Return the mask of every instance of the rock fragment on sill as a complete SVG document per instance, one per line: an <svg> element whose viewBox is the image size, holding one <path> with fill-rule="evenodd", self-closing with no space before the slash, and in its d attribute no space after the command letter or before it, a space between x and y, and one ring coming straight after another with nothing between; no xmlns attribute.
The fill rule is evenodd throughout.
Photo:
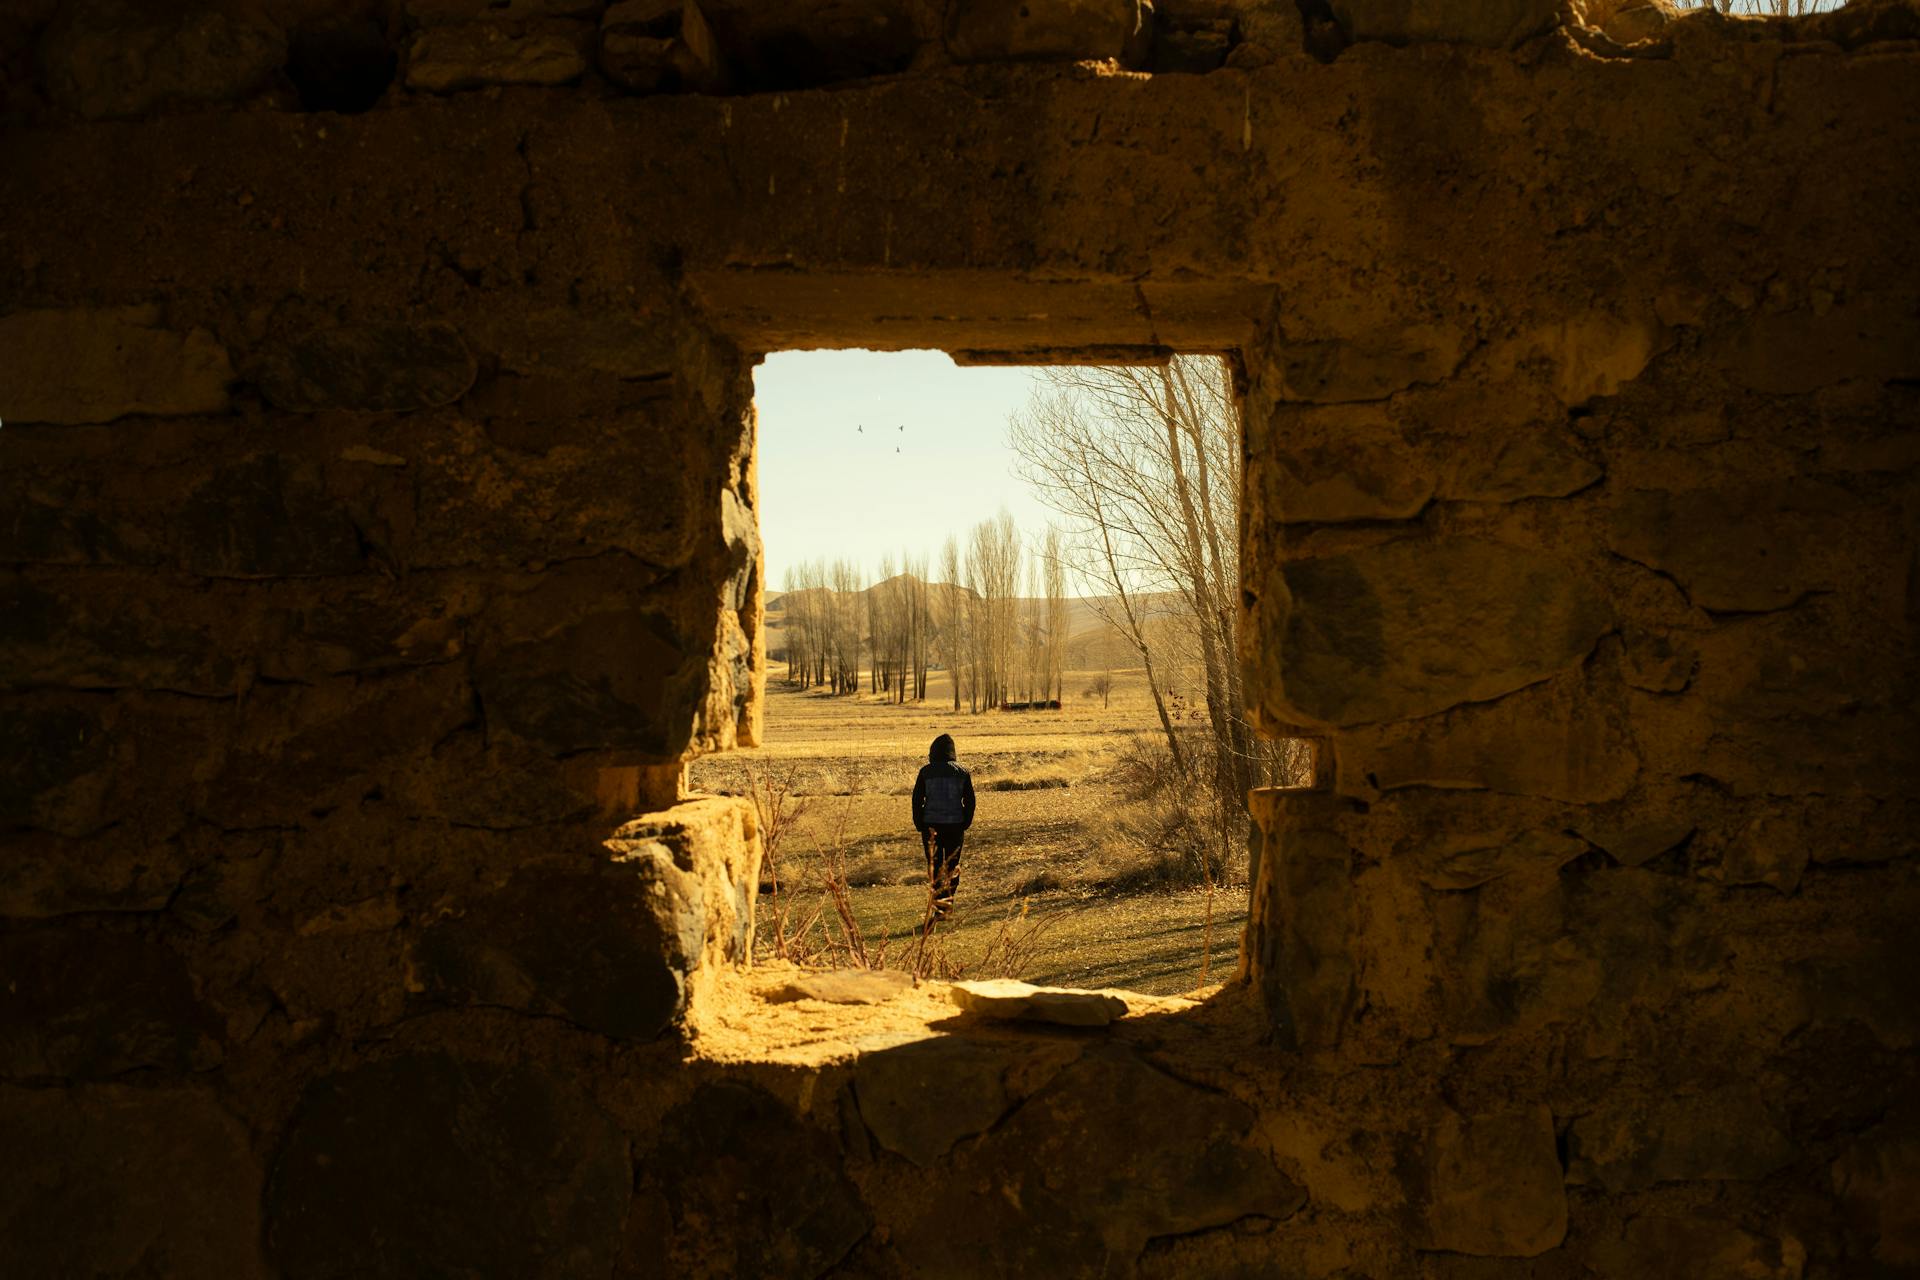
<svg viewBox="0 0 1920 1280"><path fill-rule="evenodd" d="M847 969L800 976L772 990L765 998L771 1003L786 1003L803 999L811 999L837 1004L880 1004L912 988L912 975L902 971Z"/></svg>
<svg viewBox="0 0 1920 1280"><path fill-rule="evenodd" d="M951 999L964 1011L986 1017L1013 1020L1043 1021L1072 1026L1104 1026L1127 1013L1126 1001L1108 992L1034 986L1023 982L1001 979L997 980L955 982L950 985Z"/></svg>

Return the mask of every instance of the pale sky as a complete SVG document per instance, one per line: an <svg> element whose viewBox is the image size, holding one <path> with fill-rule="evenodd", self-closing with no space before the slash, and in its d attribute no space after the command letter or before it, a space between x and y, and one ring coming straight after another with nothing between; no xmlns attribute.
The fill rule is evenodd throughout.
<svg viewBox="0 0 1920 1280"><path fill-rule="evenodd" d="M944 352L785 351L769 356L754 372L759 425L759 507L769 595L786 590L788 570L802 560L857 558L869 583L881 554L891 552L896 568L903 552L927 556L936 577L941 546L949 532L961 536L1004 506L1012 513L1028 546L1041 537L1048 514L1015 476L1005 441L1008 417L1027 403L1036 374L1025 367L957 367Z"/></svg>

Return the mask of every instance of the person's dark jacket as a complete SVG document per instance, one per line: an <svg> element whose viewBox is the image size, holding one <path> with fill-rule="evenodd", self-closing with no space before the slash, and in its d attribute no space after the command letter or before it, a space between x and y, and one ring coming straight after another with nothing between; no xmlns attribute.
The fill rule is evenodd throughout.
<svg viewBox="0 0 1920 1280"><path fill-rule="evenodd" d="M929 752L929 763L920 769L912 794L913 825L922 833L930 827L969 827L974 817L975 797L969 772L955 762L956 750L950 735L942 734L934 740Z"/></svg>

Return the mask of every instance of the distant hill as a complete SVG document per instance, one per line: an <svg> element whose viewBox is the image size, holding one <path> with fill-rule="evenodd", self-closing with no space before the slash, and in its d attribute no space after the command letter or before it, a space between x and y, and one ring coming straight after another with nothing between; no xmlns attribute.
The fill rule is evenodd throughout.
<svg viewBox="0 0 1920 1280"><path fill-rule="evenodd" d="M777 595L769 595L765 601L765 609L770 613L785 613L790 600L815 594L833 594L830 588L809 588L801 591L784 592ZM930 597L938 598L943 595L959 594L971 598L977 595L972 589L948 583L928 583L927 587ZM911 583L917 581L912 575L903 573L864 588L857 594L866 597L893 583Z"/></svg>

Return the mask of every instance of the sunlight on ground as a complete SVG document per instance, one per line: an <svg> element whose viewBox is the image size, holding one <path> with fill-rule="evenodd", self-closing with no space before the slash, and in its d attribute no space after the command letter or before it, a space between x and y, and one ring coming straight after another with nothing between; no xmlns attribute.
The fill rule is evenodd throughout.
<svg viewBox="0 0 1920 1280"><path fill-rule="evenodd" d="M819 876L836 841L843 852L851 908L870 955L882 952L889 967L904 967L927 902L925 863L910 818L910 789L933 736L951 732L975 781L979 807L964 852L956 916L941 928L943 955L967 977L995 976L1011 944L1020 977L1043 983L1182 993L1202 985L1203 956L1211 952L1205 982L1216 983L1232 973L1247 906L1246 884L1221 885L1213 895L1210 948L1206 889L1140 887L1143 851L1114 821L1126 798L1111 774L1122 746L1135 734L1158 732L1141 673L1116 671L1110 708L1085 693L1097 672L1067 672L1061 711L952 713L944 674L933 672L926 703L901 705L786 687L776 667L768 682L765 746L695 761L689 777L696 789L747 794L752 767L792 776L799 816L778 857L782 891L775 896L764 878L756 928L765 956L783 917L789 934L813 915L831 931L840 928Z"/></svg>

